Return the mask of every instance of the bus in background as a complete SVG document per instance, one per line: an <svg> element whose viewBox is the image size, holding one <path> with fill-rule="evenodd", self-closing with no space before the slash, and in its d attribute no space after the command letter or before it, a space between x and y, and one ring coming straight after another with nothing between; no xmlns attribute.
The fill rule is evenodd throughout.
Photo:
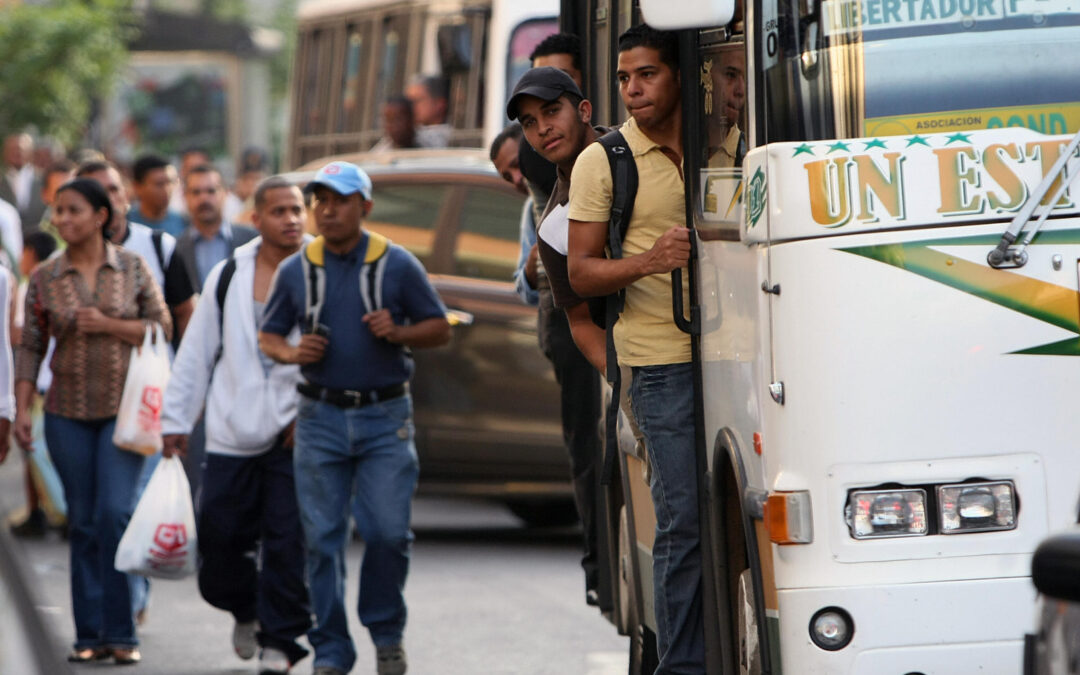
<svg viewBox="0 0 1080 675"><path fill-rule="evenodd" d="M381 137L381 107L388 98L402 94L414 75L441 75L449 81L450 145L464 147L485 147L505 125L505 99L516 80L528 66L528 53L546 36L557 31L558 0L417 0L406 2L383 0L306 0L298 9L298 40L292 79L292 119L287 166L296 167L326 156L369 150Z"/></svg>
<svg viewBox="0 0 1080 675"><path fill-rule="evenodd" d="M728 675L932 675L1021 673L1025 638L1036 625L1036 594L1029 577L1032 553L1046 534L1075 522L1080 483L1080 418L1072 412L1080 344L1080 186L1076 185L1080 122L1079 65L1052 56L1080 49L1080 15L1069 3L1016 0L744 0L705 0L620 2L563 0L561 26L583 36L591 96L617 93L615 27L643 21L679 32L687 220L695 239L689 270L678 273L686 312L673 308L693 336L699 471L702 523L707 672ZM629 441L619 456L621 473L607 496L608 530L622 550L613 618L636 642L631 673L650 673L653 511L648 488L647 450ZM613 122L614 97L596 106Z"/></svg>

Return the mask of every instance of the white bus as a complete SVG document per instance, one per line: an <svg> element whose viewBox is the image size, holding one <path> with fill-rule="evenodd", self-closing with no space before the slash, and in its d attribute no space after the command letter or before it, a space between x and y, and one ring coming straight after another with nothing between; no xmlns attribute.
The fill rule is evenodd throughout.
<svg viewBox="0 0 1080 675"><path fill-rule="evenodd" d="M449 108L452 146L485 147L505 125L505 98L521 73L528 68L530 51L546 36L557 31L558 4L556 0L517 1L513 0L306 0L298 7L298 41L292 80L292 116L288 166L296 167L326 156L369 150L382 136L380 108L389 97L402 94L410 79L417 74L445 76L450 83Z"/></svg>
<svg viewBox="0 0 1080 675"><path fill-rule="evenodd" d="M642 14L621 1L601 23L592 2L563 2L563 24L583 32L589 64L614 63L613 23L680 29L687 212L697 243L684 288L697 368L699 461L702 502L708 673L791 675L1014 675L1021 672L1024 636L1035 628L1036 593L1029 579L1031 555L1041 538L1075 521L1080 485L1080 417L1073 410L1080 380L1080 202L1075 134L1080 128L1080 66L1067 57L1080 52L1080 11L1059 0L744 0L736 14L733 0L640 0ZM608 496L609 532L624 550L612 616L637 643L632 672L650 672L652 514L644 452L629 442L620 456L620 477ZM738 120L726 119L722 72L745 64L745 108ZM617 88L612 67L591 72L590 92L606 97ZM734 168L713 160L733 133L742 140Z"/></svg>

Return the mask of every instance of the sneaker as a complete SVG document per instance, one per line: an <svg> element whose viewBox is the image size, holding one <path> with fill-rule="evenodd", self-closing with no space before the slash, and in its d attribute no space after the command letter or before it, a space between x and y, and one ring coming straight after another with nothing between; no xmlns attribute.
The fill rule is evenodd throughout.
<svg viewBox="0 0 1080 675"><path fill-rule="evenodd" d="M27 538L40 538L45 536L47 529L47 521L46 516L43 510L39 508L29 512L27 516L22 522L12 525L10 530L16 537Z"/></svg>
<svg viewBox="0 0 1080 675"><path fill-rule="evenodd" d="M377 675L404 675L407 669L406 656L404 648L400 645L392 645L394 646L377 647Z"/></svg>
<svg viewBox="0 0 1080 675"><path fill-rule="evenodd" d="M281 650L271 647L264 647L259 654L258 669L259 675L283 675L288 674L291 664L286 654Z"/></svg>
<svg viewBox="0 0 1080 675"><path fill-rule="evenodd" d="M254 657L257 649L256 630L257 632L257 622L253 621L249 622L236 622L232 636L232 642L235 652L241 659L248 660Z"/></svg>

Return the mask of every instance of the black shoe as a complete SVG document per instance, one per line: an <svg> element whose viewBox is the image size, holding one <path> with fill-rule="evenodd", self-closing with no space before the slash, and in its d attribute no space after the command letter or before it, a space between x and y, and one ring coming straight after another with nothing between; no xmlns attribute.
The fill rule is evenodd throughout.
<svg viewBox="0 0 1080 675"><path fill-rule="evenodd" d="M25 538L41 538L45 536L47 529L47 520L44 512L40 508L32 510L22 522L12 526L11 531L15 536Z"/></svg>

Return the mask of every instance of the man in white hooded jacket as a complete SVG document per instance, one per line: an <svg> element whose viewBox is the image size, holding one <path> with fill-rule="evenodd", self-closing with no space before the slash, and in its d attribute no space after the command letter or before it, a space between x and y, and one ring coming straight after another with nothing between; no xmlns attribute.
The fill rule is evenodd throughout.
<svg viewBox="0 0 1080 675"><path fill-rule="evenodd" d="M310 609L304 579L304 545L296 499L292 455L292 436L299 398L296 387L301 380L298 366L278 364L262 354L256 337L274 272L281 260L298 250L303 240L304 206L300 190L278 176L262 182L255 193L253 221L262 236L236 249L231 259L220 262L211 270L178 352L165 396L162 423L165 457L185 454L187 438L206 403L206 456L197 516L200 561L199 590L208 603L234 615L233 647L241 658L251 659L259 646L259 673L285 673L309 652L295 641L310 628Z"/></svg>

